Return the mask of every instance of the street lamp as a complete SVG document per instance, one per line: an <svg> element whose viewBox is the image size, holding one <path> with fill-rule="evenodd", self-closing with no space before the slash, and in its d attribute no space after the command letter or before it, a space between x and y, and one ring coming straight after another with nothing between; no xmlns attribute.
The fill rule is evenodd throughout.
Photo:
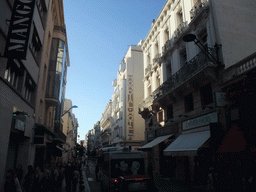
<svg viewBox="0 0 256 192"><path fill-rule="evenodd" d="M77 108L79 107L75 105L73 106L64 113L60 116L62 117L67 113L73 108Z"/></svg>
<svg viewBox="0 0 256 192"><path fill-rule="evenodd" d="M203 44L197 39L196 35L192 34L187 34L182 37L182 38L184 42L190 42L194 41L194 42L207 57L213 62L219 65L221 64L219 60L218 50L219 50L222 45L220 44L215 43L214 48L215 46L216 52L216 57L218 58L216 58L211 54L207 48L205 48Z"/></svg>

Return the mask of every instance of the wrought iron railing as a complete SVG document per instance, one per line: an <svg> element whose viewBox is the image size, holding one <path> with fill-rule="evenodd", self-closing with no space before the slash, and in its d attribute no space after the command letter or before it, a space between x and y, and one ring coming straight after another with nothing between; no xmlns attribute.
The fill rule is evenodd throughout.
<svg viewBox="0 0 256 192"><path fill-rule="evenodd" d="M162 50L163 54L164 54L170 49L172 44L171 45L171 40L167 40L163 47L162 46Z"/></svg>
<svg viewBox="0 0 256 192"><path fill-rule="evenodd" d="M179 25L174 32L174 39L176 39L180 37L181 35L185 30L187 26L187 22L183 22L180 24Z"/></svg>
<svg viewBox="0 0 256 192"><path fill-rule="evenodd" d="M65 35L66 33L66 28L65 28L61 26L54 26L54 30L57 30L63 32Z"/></svg>
<svg viewBox="0 0 256 192"><path fill-rule="evenodd" d="M150 64L146 67L145 71L145 75L148 75L146 74L150 72L152 68L152 64Z"/></svg>
<svg viewBox="0 0 256 192"><path fill-rule="evenodd" d="M153 64L157 63L161 63L162 61L161 53L158 53L153 60Z"/></svg>
<svg viewBox="0 0 256 192"><path fill-rule="evenodd" d="M208 3L207 2L209 1L203 1L205 2L200 2L194 5L192 9L190 10L190 14L191 20L197 16L201 11L202 10L206 7L207 7Z"/></svg>
<svg viewBox="0 0 256 192"><path fill-rule="evenodd" d="M173 89L187 80L197 72L201 67L205 65L209 62L212 62L206 55L205 53L201 52L198 54L188 62L179 70L175 73L161 85L149 96L145 99L139 104L139 110L143 110L141 109L147 107L152 104L155 99L159 99L171 92ZM215 48L209 48L208 50L216 59L216 53Z"/></svg>

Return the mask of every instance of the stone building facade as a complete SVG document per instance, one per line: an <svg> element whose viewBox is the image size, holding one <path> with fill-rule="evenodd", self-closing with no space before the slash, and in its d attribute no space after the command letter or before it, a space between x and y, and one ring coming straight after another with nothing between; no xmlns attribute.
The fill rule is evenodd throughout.
<svg viewBox="0 0 256 192"><path fill-rule="evenodd" d="M233 65L241 60L245 61L240 65L245 66L247 62L253 63L254 56L250 56L247 60L242 60L254 52L255 46L251 40L255 38L255 21L252 22L253 10L251 1L222 1L200 0L168 0L165 4L157 18L152 22L152 26L142 45L144 60L144 99L139 106L139 112L145 120L145 134L146 144L140 149L148 152L148 163L153 164L153 172L155 176L174 177L192 183L206 184L206 180L209 167L215 165L217 161L216 148L220 145L221 135L224 135L229 128L230 121L227 115L227 104L223 99L223 82ZM235 17L240 22L232 22L231 17ZM246 14L242 17L244 10Z"/></svg>

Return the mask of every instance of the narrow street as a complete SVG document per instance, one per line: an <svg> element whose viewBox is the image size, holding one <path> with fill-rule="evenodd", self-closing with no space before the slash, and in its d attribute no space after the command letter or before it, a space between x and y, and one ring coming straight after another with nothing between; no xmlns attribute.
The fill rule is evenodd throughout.
<svg viewBox="0 0 256 192"><path fill-rule="evenodd" d="M180 182L175 180L159 179L156 183L156 187L158 188L158 192L200 192L204 192L207 190L201 189L197 189L189 187L185 185ZM83 170L82 171L84 175L84 179L85 189L84 191L89 192L100 192L101 190L100 185L100 181L96 181L95 168L95 164L93 161L89 160L88 163L89 167L89 171L87 171L86 166L83 166Z"/></svg>

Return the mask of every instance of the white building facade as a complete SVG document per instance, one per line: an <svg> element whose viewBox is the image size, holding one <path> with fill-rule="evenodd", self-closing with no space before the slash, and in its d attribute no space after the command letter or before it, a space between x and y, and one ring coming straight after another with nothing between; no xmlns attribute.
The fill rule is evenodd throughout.
<svg viewBox="0 0 256 192"><path fill-rule="evenodd" d="M126 54L121 63L117 75L117 79L113 80L114 93L112 96L112 114L111 137L111 146L131 146L132 149L137 149L140 145L140 144L144 139L144 121L141 117L137 112L137 107L139 103L143 98L143 85L142 81L143 77L143 54L141 48L141 40L138 45L134 46L135 45L130 46Z"/></svg>
<svg viewBox="0 0 256 192"><path fill-rule="evenodd" d="M167 0L157 19L152 22L152 26L142 45L144 61L144 98L139 107L139 112L145 120L145 136L147 144L140 149L148 152L149 162L153 164L153 174L157 176L162 175L169 177L175 177L187 182L196 182L205 184L208 168L216 163L213 152L218 142L216 133L223 134L229 127L229 121L225 113L227 109L223 103L216 102L222 92L223 73L231 66L255 52L255 20L252 22L253 12L253 3L249 1L240 1L182 0ZM195 34L185 37L197 37L188 43L189 39L183 38L186 34ZM248 60L253 61L253 55ZM237 22L230 18L237 18ZM215 141L215 145L208 144ZM193 150L190 149L193 142Z"/></svg>

